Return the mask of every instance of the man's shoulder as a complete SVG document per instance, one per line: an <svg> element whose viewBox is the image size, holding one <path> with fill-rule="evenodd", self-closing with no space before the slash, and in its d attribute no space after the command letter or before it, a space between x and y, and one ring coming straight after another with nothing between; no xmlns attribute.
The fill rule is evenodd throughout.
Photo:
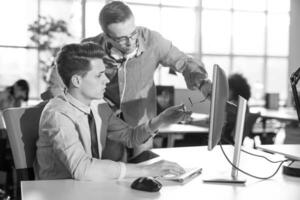
<svg viewBox="0 0 300 200"><path fill-rule="evenodd" d="M65 115L69 115L72 116L72 114L74 114L73 108L70 103L66 101L64 97L61 95L56 97L55 97L50 100L49 101L46 105L43 111L43 113L53 113L51 114L60 113Z"/></svg>
<svg viewBox="0 0 300 200"><path fill-rule="evenodd" d="M144 46L160 45L160 44L162 40L166 40L160 33L154 30L152 30L148 28L142 26L138 26L137 29L139 33L140 37L140 41L141 41L146 45Z"/></svg>
<svg viewBox="0 0 300 200"><path fill-rule="evenodd" d="M159 33L155 31L145 27L141 26L137 26L137 31L138 31L140 36L145 40L147 40L151 39L157 35L158 33L159 35Z"/></svg>

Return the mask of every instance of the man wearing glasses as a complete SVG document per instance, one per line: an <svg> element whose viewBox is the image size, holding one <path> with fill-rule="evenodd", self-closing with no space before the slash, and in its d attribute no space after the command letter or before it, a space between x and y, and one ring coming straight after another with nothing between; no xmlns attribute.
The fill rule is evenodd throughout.
<svg viewBox="0 0 300 200"><path fill-rule="evenodd" d="M178 72L182 73L189 89L194 90L198 89L202 92L204 96L208 96L210 92L210 82L207 78L207 73L202 63L197 62L183 53L168 40L164 38L158 33L143 27L136 26L134 16L130 8L124 2L118 1L112 1L104 6L99 15L99 20L103 33L91 38L87 38L82 42L93 42L99 44L106 54L103 59L106 65L106 74L110 81L106 89L105 98L118 116L132 126L139 125L156 116L156 92L153 77L156 68L160 65L166 66ZM105 157L107 152L107 157L114 160L118 160L123 159L128 156L131 162L136 162L133 158L152 147L153 140L150 140L132 151L130 155L124 156L124 148L116 144L106 145L114 149L104 150L103 155Z"/></svg>

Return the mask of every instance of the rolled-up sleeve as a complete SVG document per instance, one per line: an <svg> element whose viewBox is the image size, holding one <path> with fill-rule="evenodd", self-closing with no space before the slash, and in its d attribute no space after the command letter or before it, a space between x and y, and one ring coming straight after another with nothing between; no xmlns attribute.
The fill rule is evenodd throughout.
<svg viewBox="0 0 300 200"><path fill-rule="evenodd" d="M159 55L160 61L158 62L164 66L170 67L174 70L178 72L182 73L189 88L195 85L192 77L200 77L204 79L207 78L207 73L205 69L204 64L200 61L196 60L191 57L188 56L177 48L177 47L172 44L172 42L164 38L158 33L154 31L153 30L152 35L153 43L156 43L156 48ZM192 76L190 75L191 73L198 74L198 76Z"/></svg>
<svg viewBox="0 0 300 200"><path fill-rule="evenodd" d="M149 122L143 124L135 127L131 127L126 123L112 114L111 115L108 121L108 137L112 140L118 141L122 143L128 147L132 148L140 145L147 141L149 138L153 136L153 132L154 132L149 126Z"/></svg>

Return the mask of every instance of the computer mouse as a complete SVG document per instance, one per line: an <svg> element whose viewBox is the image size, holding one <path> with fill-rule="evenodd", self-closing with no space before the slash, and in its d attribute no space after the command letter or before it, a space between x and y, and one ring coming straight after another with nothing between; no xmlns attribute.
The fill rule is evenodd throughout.
<svg viewBox="0 0 300 200"><path fill-rule="evenodd" d="M133 181L132 185L131 183L131 188L138 190L150 192L156 192L160 190L162 186L162 184L158 181L151 177L140 177Z"/></svg>

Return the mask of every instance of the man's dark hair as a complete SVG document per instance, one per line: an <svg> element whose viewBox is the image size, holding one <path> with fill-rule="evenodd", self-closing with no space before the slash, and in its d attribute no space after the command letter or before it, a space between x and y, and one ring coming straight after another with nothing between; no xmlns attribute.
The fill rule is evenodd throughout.
<svg viewBox="0 0 300 200"><path fill-rule="evenodd" d="M102 51L100 46L94 43L88 42L89 43L74 44L70 44L63 46L59 52L57 57L56 59L56 63L58 70L58 72L62 80L67 87L71 86L70 85L70 81L72 76L76 74L83 76L91 69L90 66L90 60L94 58L98 58L102 59L104 55L104 52Z"/></svg>
<svg viewBox="0 0 300 200"><path fill-rule="evenodd" d="M128 5L121 1L112 1L104 6L100 12L99 17L99 22L104 33L108 33L107 27L111 24L116 23L123 22L130 18L133 14L131 10Z"/></svg>
<svg viewBox="0 0 300 200"><path fill-rule="evenodd" d="M242 76L244 75L238 74L233 74L229 76L228 80L229 84L229 88L232 92L232 96L233 100L238 100L238 94L247 100L251 97L251 90L249 85L245 77Z"/></svg>

